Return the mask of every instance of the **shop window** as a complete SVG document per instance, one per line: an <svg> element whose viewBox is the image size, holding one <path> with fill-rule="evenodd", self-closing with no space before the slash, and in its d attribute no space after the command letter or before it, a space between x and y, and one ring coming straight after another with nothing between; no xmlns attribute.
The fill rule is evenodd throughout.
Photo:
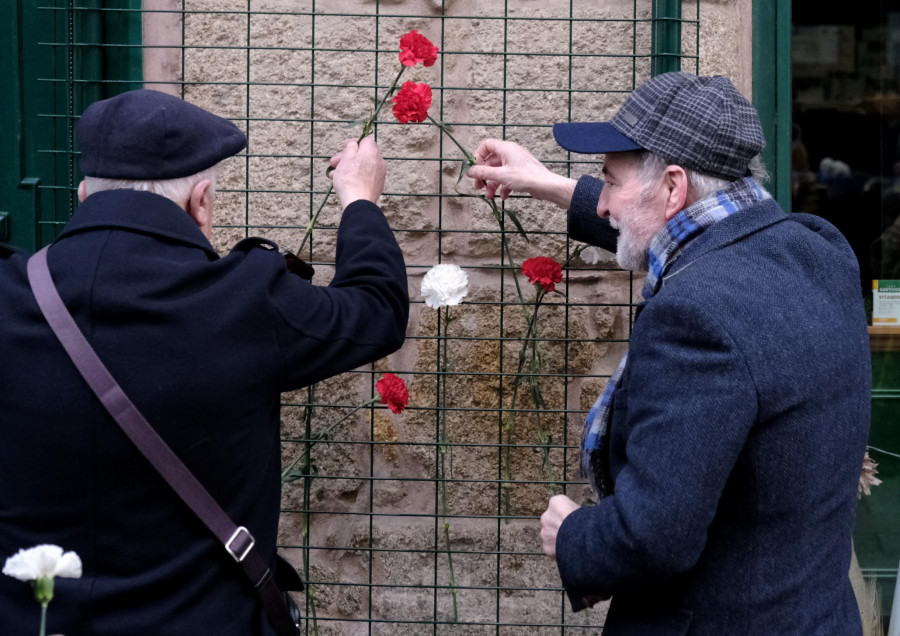
<svg viewBox="0 0 900 636"><path fill-rule="evenodd" d="M794 3L791 47L793 102L791 146L792 211L820 215L834 224L845 236L859 259L860 293L867 310L872 347L873 389L870 455L877 463L882 484L860 503L854 544L864 575L878 584L880 612L886 619L890 615L900 556L900 11L889 9L889 3L861 3L851 10Z"/></svg>

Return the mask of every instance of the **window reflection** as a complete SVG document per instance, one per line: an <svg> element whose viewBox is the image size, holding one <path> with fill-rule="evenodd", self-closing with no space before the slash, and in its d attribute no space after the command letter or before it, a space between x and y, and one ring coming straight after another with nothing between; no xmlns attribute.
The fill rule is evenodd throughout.
<svg viewBox="0 0 900 636"><path fill-rule="evenodd" d="M845 235L860 263L860 292L867 308L872 349L873 384L870 450L883 482L860 502L854 539L855 548L864 577L877 583L884 628L890 620L900 557L900 292L895 317L883 302L873 316L873 283L885 290L900 290L900 7L897 2L857 2L852 6L794 2L792 32L792 93L793 97L791 162L792 210L823 216Z"/></svg>

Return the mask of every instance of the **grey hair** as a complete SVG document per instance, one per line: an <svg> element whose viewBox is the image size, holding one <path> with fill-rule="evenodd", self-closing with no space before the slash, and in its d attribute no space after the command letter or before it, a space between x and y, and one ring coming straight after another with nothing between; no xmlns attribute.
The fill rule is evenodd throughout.
<svg viewBox="0 0 900 636"><path fill-rule="evenodd" d="M218 164L193 175L171 179L157 180L133 180L90 177L85 177L86 196L102 191L118 189L126 189L150 192L168 198L180 206L184 207L194 186L204 180L209 179L211 183L210 188L211 195L215 196L216 180L218 169Z"/></svg>
<svg viewBox="0 0 900 636"><path fill-rule="evenodd" d="M728 186L732 181L703 173L684 167L688 180L690 197L694 200L700 200ZM669 164L665 159L649 151L634 151L633 155L639 178L646 188L656 180ZM748 170L753 178L760 184L768 181L769 175L759 155L755 155L748 165Z"/></svg>

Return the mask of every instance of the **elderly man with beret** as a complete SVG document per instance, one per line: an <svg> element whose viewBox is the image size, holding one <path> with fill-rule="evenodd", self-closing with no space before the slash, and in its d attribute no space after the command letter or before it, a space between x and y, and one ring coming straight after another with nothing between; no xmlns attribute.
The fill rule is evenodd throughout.
<svg viewBox="0 0 900 636"><path fill-rule="evenodd" d="M291 272L273 242L246 238L221 257L208 241L215 216L217 164L247 147L247 137L230 122L173 96L141 89L90 105L76 125L84 180L77 189L81 205L47 252L50 273L60 296L103 363L151 425L236 524L247 527L265 564L273 565L280 508L280 395L381 358L401 347L409 313L404 259L377 201L384 185L385 164L371 139L350 143L332 159L334 187L343 207L333 280L321 287ZM0 248L0 386L0 558L26 547L48 542L76 552L84 562L81 579L58 579L47 630L74 635L269 635L274 633L253 585L213 535L167 485L104 410L57 341L40 312L26 280L27 253ZM0 577L0 631L7 635L34 634L37 627L33 591L11 577Z"/></svg>
<svg viewBox="0 0 900 636"><path fill-rule="evenodd" d="M610 122L557 124L553 131L558 144L574 153L605 154L602 181L586 175L577 181L552 174L522 147L510 142L486 139L475 152L480 164L467 173L491 196L521 191L568 209L569 236L614 251L622 268L648 271L627 354L586 419L581 466L599 501L583 508L564 495L554 496L540 521L544 551L554 558L574 611L612 596L603 635L860 635L860 615L848 576L859 477L869 426L870 374L867 331L854 254L836 229L818 217L785 214L759 182L759 154L765 144L756 111L727 79L678 73L659 75L636 89Z"/></svg>

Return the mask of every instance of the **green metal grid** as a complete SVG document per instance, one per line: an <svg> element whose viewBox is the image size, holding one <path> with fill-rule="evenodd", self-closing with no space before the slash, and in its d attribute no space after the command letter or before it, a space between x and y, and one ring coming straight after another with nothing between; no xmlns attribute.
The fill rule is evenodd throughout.
<svg viewBox="0 0 900 636"><path fill-rule="evenodd" d="M316 474L315 481L359 480L368 484L364 511L324 512L313 499L313 490L305 480L302 506L283 509L283 518L302 517L314 526L324 517L368 519L368 542L352 549L366 556L365 577L348 581L317 577L310 565L319 553L348 550L348 546L321 545L305 533L279 544L288 554L299 552L312 595L305 597L305 615L317 617L306 625L308 633L392 633L390 629L426 633L584 633L596 630L600 624L567 613L565 598L554 576L522 586L504 583L504 564L513 559L525 563L546 561L536 542L534 551L514 550L503 541L508 521L537 524L537 515L504 513L502 491L508 480L501 470L505 450L532 450L534 443L503 443L503 384L496 407L485 409L464 408L443 402L448 380L481 375L498 376L503 383L517 374L503 363L521 339L507 334L507 317L520 301L506 289L511 274L501 263L478 267L498 272L500 282L497 300L469 301L468 305L499 309L498 333L488 336L446 335L446 311L437 314L435 334L410 336L409 343L434 341L438 353L433 370L389 369L416 382L434 382L436 406L411 406L409 411L428 411L435 423L431 441L377 440L375 410L368 410L369 438L319 441L316 447L359 447L368 451L368 475ZM243 9L196 9L186 0L173 12L185 17L201 15L246 19L245 45L181 44L182 78L186 77L188 59L200 50L245 51L247 62L245 78L212 82L181 79L182 94L201 85L238 86L247 89L246 110L235 122L246 127L252 151L243 157L244 187L225 187L221 194L242 199L244 222L219 224L218 230L253 235L270 230L303 230L306 218L294 224L254 222L252 197L258 194L301 195L312 212L324 193L314 174L327 155L316 151L315 124L341 124L343 120L324 117L263 118L254 116L250 88L273 83L249 81L252 50L309 51L313 71L309 83L310 113L316 114L316 91L337 87L315 79L315 58L348 49L316 45L315 22L329 18L366 18L375 20L375 42L383 20L419 19L442 51L438 63L440 99L431 109L443 118L446 94L474 88L445 84L444 61L447 57L475 55L474 51L456 50L446 34L446 25L453 20L492 20L503 24L504 50L476 55L502 57L504 71L494 86L477 87L502 95L502 119L494 122L449 122L456 128L493 125L505 137L516 129L534 128L549 136L549 125L518 122L507 115L507 95L512 91L566 94L571 117L574 96L598 89L575 84L572 71L579 58L611 57L632 68L632 89L640 80L639 64L652 63L653 74L679 68L698 72L700 60L700 3L685 3L694 17L684 20L680 0L652 0L652 15L647 15L648 1L634 1L629 15L605 20L631 25L631 50L602 55L574 51L573 26L588 19L579 17L575 0L570 1L567 14L553 17L524 16L511 11L509 1L491 3L496 15L450 15L446 5L441 14L390 13L396 6L376 1L370 12L329 12L329 3L312 1L306 11L261 11L248 0ZM61 129L61 133L38 153L54 158L62 166L51 181L40 183L40 191L58 200L50 209L43 209L37 221L42 243L50 242L77 205L74 190L79 179L72 128L77 115L92 100L132 88L143 47L136 26L145 15L174 11L141 9L136 1L119 3L80 0L42 6L46 19L61 26L52 40L41 40L41 46L66 63L39 80L64 97L39 116ZM444 610L452 585L438 582L446 576L448 551L442 547L442 521L446 516L439 506L447 486L479 485L494 487L498 495L495 515L449 514L450 523L472 519L493 523L494 544L491 549L451 548L451 557L495 560L495 573L492 583L453 585L453 590L489 593L494 599L494 615L477 620L449 621ZM542 56L507 50L510 24L523 20L568 24L568 85L558 89L507 87L508 61L520 55ZM374 471L376 447L424 449L434 455L436 472L442 452L494 451L498 470L493 478L464 478L444 475L385 477ZM440 260L447 237L486 232L445 226L445 201L458 195L444 190L440 175L444 164L459 161L442 135L437 155L414 160L433 164L438 176L436 193L386 192L383 200L411 194L438 201L438 221L436 229L406 228L396 234L436 234L438 248L433 260L407 254L409 272L421 272ZM626 312L631 325L636 285L631 273L618 273L627 301L583 304L567 297L562 306L563 337L540 339L563 347L563 372L542 374L542 380L563 382L563 404L568 404L568 382L590 376L570 371L569 356L575 347L596 344L596 339L576 337L569 329L571 311L581 307L605 307ZM321 413L348 412L355 404L325 399L321 388L314 387L287 396L282 407L303 412L304 435L284 439L286 456L311 446ZM252 19L261 16L307 16L312 22L312 47L272 47L253 44ZM253 146L255 124L277 121L309 124L309 152L288 155L266 154ZM377 557L398 554L428 554L433 568L431 585L379 583L374 575ZM433 519L432 547L399 549L375 544L376 519ZM253 159L291 158L308 162L308 187L251 188ZM433 484L433 507L413 513L379 512L374 493L378 483ZM432 607L418 620L392 620L378 614L376 593L389 587L419 591L424 587L431 591ZM496 415L496 441L491 443L454 442L444 439L442 425L448 415L485 413ZM448 345L473 342L496 343L500 353L498 372L446 369ZM353 617L327 615L314 601L317 590L363 589L367 606ZM515 485L566 489L580 484L579 476L570 474L571 455L577 456L578 440L565 437L548 448L561 455L562 472L557 480L517 479ZM558 609L552 616L512 617L502 600L517 593L522 599L533 593L558 594ZM379 81L379 65L396 51L375 47L352 49L375 57L373 81L356 85L377 100L387 87ZM330 266L328 260L317 260L316 239L336 230L332 224L318 227L307 253L316 266ZM383 364L347 374L364 378L372 395ZM583 418L583 410L557 408L540 411L563 419ZM569 171L590 169L591 162L571 159L553 164ZM641 51L637 34L642 27L652 29L652 47ZM497 237L516 238L514 227L494 230ZM562 231L533 231L537 238L560 236ZM388 157L394 170L408 158ZM515 410L526 415L540 409L521 407ZM391 125L386 110L378 125ZM575 246L566 240L566 254L570 256ZM614 345L627 340L605 339Z"/></svg>

